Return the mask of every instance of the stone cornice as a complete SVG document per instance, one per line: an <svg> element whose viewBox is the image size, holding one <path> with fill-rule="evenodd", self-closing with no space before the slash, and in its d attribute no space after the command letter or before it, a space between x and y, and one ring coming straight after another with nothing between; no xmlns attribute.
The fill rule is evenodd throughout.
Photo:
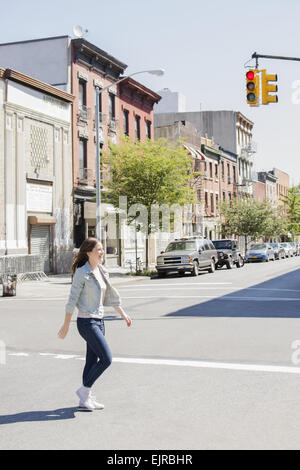
<svg viewBox="0 0 300 470"><path fill-rule="evenodd" d="M138 82L129 77L118 84L120 91L124 88L128 88L129 89L137 92L141 95L142 95L154 103L158 103L161 99L161 96L156 93L150 89Z"/></svg>
<svg viewBox="0 0 300 470"><path fill-rule="evenodd" d="M11 69L5 69L3 77L10 80L17 82L23 85L56 97L61 99L67 102L72 103L76 97L59 89L34 78Z"/></svg>

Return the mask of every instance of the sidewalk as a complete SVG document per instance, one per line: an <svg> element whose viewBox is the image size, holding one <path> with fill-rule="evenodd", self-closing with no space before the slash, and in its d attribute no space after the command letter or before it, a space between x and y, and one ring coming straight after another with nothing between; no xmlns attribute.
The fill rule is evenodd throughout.
<svg viewBox="0 0 300 470"><path fill-rule="evenodd" d="M63 299L68 297L71 286L71 274L61 274L57 275L49 274L45 280L37 281L39 280L34 281L30 280L28 281L18 282L17 287L17 293L15 297L2 297L2 286L0 283L0 299L26 299L31 298L35 299L52 298ZM120 268L109 268L108 270L111 284L115 286L127 284L133 284L137 282L150 280L150 277L146 276L138 276L130 275L130 271L128 269Z"/></svg>

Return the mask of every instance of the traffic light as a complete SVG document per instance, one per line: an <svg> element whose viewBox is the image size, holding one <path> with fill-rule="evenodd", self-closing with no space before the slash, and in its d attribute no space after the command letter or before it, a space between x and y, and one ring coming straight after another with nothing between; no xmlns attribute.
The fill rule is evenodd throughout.
<svg viewBox="0 0 300 470"><path fill-rule="evenodd" d="M270 103L274 103L278 102L278 96L276 95L272 95L269 93L273 93L278 91L278 88L276 84L272 84L269 82L277 82L277 75L275 74L267 74L266 70L262 70L262 100L262 104L267 105Z"/></svg>
<svg viewBox="0 0 300 470"><path fill-rule="evenodd" d="M251 106L259 106L260 83L260 80L259 71L255 70L249 70L246 74L246 87L247 97L246 95L247 103Z"/></svg>

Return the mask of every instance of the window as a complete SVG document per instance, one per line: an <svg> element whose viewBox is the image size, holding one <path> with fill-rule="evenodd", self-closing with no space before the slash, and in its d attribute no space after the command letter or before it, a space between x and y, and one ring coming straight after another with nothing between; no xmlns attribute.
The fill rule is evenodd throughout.
<svg viewBox="0 0 300 470"><path fill-rule="evenodd" d="M129 111L125 109L123 111L123 130L125 135L128 136L129 136Z"/></svg>
<svg viewBox="0 0 300 470"><path fill-rule="evenodd" d="M99 101L99 113L102 113L102 95L101 90L100 88Z"/></svg>
<svg viewBox="0 0 300 470"><path fill-rule="evenodd" d="M210 250L210 246L208 240L205 240L204 243L204 249L206 250Z"/></svg>
<svg viewBox="0 0 300 470"><path fill-rule="evenodd" d="M201 201L201 190L198 189L197 192L197 200L200 201Z"/></svg>
<svg viewBox="0 0 300 470"><path fill-rule="evenodd" d="M149 139L151 139L151 123L152 125L151 121L147 120L146 123L146 137Z"/></svg>
<svg viewBox="0 0 300 470"><path fill-rule="evenodd" d="M224 181L225 174L224 161L222 161L222 178Z"/></svg>
<svg viewBox="0 0 300 470"><path fill-rule="evenodd" d="M81 109L82 106L86 106L86 82L83 80L79 80L79 85L78 100L78 104Z"/></svg>
<svg viewBox="0 0 300 470"><path fill-rule="evenodd" d="M210 178L214 177L213 176L212 162L210 162L209 165Z"/></svg>
<svg viewBox="0 0 300 470"><path fill-rule="evenodd" d="M227 171L228 183L230 184L231 183L230 172L230 165L228 162L227 167Z"/></svg>
<svg viewBox="0 0 300 470"><path fill-rule="evenodd" d="M135 118L135 135L136 139L140 140L140 116L136 115Z"/></svg>
<svg viewBox="0 0 300 470"><path fill-rule="evenodd" d="M219 200L219 196L217 193L216 195L216 209L218 209Z"/></svg>
<svg viewBox="0 0 300 470"><path fill-rule="evenodd" d="M109 117L110 121L115 119L115 95L113 94L109 94Z"/></svg>
<svg viewBox="0 0 300 470"><path fill-rule="evenodd" d="M205 209L209 208L208 207L208 194L209 193L205 192Z"/></svg>
<svg viewBox="0 0 300 470"><path fill-rule="evenodd" d="M80 176L83 177L83 170L87 168L87 141L84 139L80 139L79 142L79 164Z"/></svg>
<svg viewBox="0 0 300 470"><path fill-rule="evenodd" d="M227 201L226 200L226 194L224 190L223 192L223 202Z"/></svg>
<svg viewBox="0 0 300 470"><path fill-rule="evenodd" d="M215 164L215 177L218 178L218 164Z"/></svg>
<svg viewBox="0 0 300 470"><path fill-rule="evenodd" d="M237 167L233 166L233 182L236 183L236 168Z"/></svg>
<svg viewBox="0 0 300 470"><path fill-rule="evenodd" d="M212 194L210 195L211 209L211 213L214 213L214 195Z"/></svg>

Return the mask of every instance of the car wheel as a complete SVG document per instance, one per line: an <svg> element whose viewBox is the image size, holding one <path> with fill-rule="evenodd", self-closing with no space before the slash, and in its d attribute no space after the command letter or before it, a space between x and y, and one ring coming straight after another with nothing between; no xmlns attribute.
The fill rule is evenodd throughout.
<svg viewBox="0 0 300 470"><path fill-rule="evenodd" d="M214 273L215 271L215 264L214 260L211 260L211 265L209 269L208 270L209 273Z"/></svg>
<svg viewBox="0 0 300 470"><path fill-rule="evenodd" d="M179 274L180 277L182 277L186 274L185 273L184 271L180 271Z"/></svg>
<svg viewBox="0 0 300 470"><path fill-rule="evenodd" d="M244 266L244 261L242 257L240 256L238 257L237 268L240 268Z"/></svg>
<svg viewBox="0 0 300 470"><path fill-rule="evenodd" d="M234 267L234 263L232 259L233 258L229 258L229 260L226 264L227 269L232 269Z"/></svg>
<svg viewBox="0 0 300 470"><path fill-rule="evenodd" d="M199 272L199 266L197 261L194 261L193 264L192 276L198 276Z"/></svg>
<svg viewBox="0 0 300 470"><path fill-rule="evenodd" d="M165 272L158 272L158 277L161 278L165 278L167 273Z"/></svg>

